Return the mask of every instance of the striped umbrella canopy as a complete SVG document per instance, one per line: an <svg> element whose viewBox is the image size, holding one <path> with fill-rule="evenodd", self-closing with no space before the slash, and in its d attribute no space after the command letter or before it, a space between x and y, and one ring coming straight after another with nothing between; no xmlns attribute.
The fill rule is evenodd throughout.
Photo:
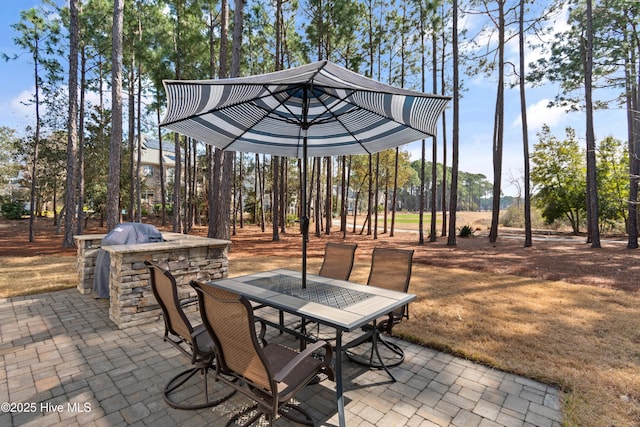
<svg viewBox="0 0 640 427"><path fill-rule="evenodd" d="M398 88L372 80L327 61L322 61L290 69L261 75L229 79L211 80L169 80L164 82L169 106L161 126L225 150L269 154L292 157L305 157L304 146L309 157L373 153L435 135L439 118L450 98Z"/></svg>
<svg viewBox="0 0 640 427"><path fill-rule="evenodd" d="M370 154L436 135L438 120L450 98L395 87L378 82L343 68L329 61L321 61L295 68L259 75L238 78L214 80L165 80L164 85L167 93L168 107L161 126L224 150L303 158L302 206L306 206L306 158L356 154ZM303 238L303 287L306 281L306 247L309 219L305 217L300 219Z"/></svg>

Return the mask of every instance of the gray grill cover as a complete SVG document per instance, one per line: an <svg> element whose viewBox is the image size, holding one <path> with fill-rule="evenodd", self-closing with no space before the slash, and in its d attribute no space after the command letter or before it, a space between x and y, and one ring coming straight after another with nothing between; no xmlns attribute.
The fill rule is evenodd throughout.
<svg viewBox="0 0 640 427"><path fill-rule="evenodd" d="M113 245L136 244L159 242L163 241L162 235L158 229L152 225L140 223L123 223L117 226L102 239L101 244L103 246ZM100 248L96 261L93 285L93 291L96 298L109 298L109 282L110 260L109 253Z"/></svg>

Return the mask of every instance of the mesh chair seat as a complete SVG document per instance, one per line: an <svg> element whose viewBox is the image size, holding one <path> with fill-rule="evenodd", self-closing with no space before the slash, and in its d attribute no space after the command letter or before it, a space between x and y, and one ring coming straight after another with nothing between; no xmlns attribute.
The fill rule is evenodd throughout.
<svg viewBox="0 0 640 427"><path fill-rule="evenodd" d="M333 381L334 373L331 366L332 356L332 348L328 343L320 341L308 346L306 350L299 353L278 344L268 344L263 339L265 327L264 323L254 317L252 305L246 298L234 293L193 281L190 284L197 290L203 323L214 341L216 354L216 371L218 379L253 400L255 405L233 416L227 426L244 417L247 413L256 412L244 425L251 425L264 414L270 424L279 414L296 422L307 425L315 425L309 413L298 405L294 406L289 403L292 398L319 375L325 375ZM255 322L260 322L262 326L260 334L256 333ZM324 357L319 358L314 355L324 349ZM304 418L294 417L293 412L301 413Z"/></svg>

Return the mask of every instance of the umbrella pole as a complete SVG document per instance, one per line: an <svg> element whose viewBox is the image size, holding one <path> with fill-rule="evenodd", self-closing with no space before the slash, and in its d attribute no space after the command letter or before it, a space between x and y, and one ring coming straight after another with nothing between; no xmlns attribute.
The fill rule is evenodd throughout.
<svg viewBox="0 0 640 427"><path fill-rule="evenodd" d="M302 216L301 220L302 246L302 288L305 289L307 284L306 278L307 272L307 245L309 229L309 218L307 215L307 140L307 130L304 128L303 145L303 154L302 189L301 194L302 202L301 200L302 210L301 208Z"/></svg>
<svg viewBox="0 0 640 427"><path fill-rule="evenodd" d="M307 245L309 233L309 218L307 215L307 178L308 136L308 127L309 129L308 117L309 101L308 97L309 86L304 84L303 89L302 120L301 127L304 133L303 136L303 167L302 190L301 196L302 200L302 216L301 220L302 244L302 288L306 290L307 284Z"/></svg>

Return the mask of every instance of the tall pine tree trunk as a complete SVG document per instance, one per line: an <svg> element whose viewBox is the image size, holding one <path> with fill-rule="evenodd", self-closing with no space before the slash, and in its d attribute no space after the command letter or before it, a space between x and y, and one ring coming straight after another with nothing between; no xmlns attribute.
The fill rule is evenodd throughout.
<svg viewBox="0 0 640 427"><path fill-rule="evenodd" d="M531 204L530 187L530 171L529 152L528 129L526 101L525 80L525 75L526 69L524 47L524 26L525 0L520 0L519 33L519 64L520 76L519 80L521 107L524 167L524 208L525 236L524 247L532 247Z"/></svg>
<svg viewBox="0 0 640 427"><path fill-rule="evenodd" d="M437 205L437 139L434 135L432 138L432 162L431 185L431 216L429 242L437 242L436 227ZM437 93L438 89L437 84L437 35L435 31L432 34L432 66L433 94Z"/></svg>
<svg viewBox="0 0 640 427"><path fill-rule="evenodd" d="M110 146L109 155L109 165L107 199L107 231L111 231L119 223L120 163L121 159L122 129L122 51L123 30L124 0L114 0L113 22L112 35L112 112Z"/></svg>
<svg viewBox="0 0 640 427"><path fill-rule="evenodd" d="M446 114L442 114L442 131L443 151L442 172L441 195L442 223L441 236L447 236L447 125ZM443 44L442 48L440 78L441 76L441 94L445 96L445 87L446 89L445 81L446 77L445 70L445 56L446 40L444 26L441 39Z"/></svg>
<svg viewBox="0 0 640 427"><path fill-rule="evenodd" d="M77 117L78 109L78 46L79 42L78 31L78 0L70 0L70 20L69 24L70 40L69 67L69 78L68 82L69 98L69 103L67 161L66 193L65 202L65 230L63 243L63 247L74 247L73 235L77 227L77 175L78 137Z"/></svg>
<svg viewBox="0 0 640 427"><path fill-rule="evenodd" d="M79 98L78 149L78 156L76 168L77 184L77 213L76 234L83 234L84 224L84 209L85 183L84 171L85 169L85 157L84 152L85 140L84 135L85 113L85 101L86 71L86 61L85 48L81 48L81 62L80 66L81 70L80 75L81 76L79 88L80 92Z"/></svg>
<svg viewBox="0 0 640 427"><path fill-rule="evenodd" d="M330 235L331 230L332 214L333 209L332 208L333 193L332 188L332 164L333 160L332 157L326 157L326 175L326 195L325 212L326 210L325 233L326 235Z"/></svg>
<svg viewBox="0 0 640 427"><path fill-rule="evenodd" d="M130 63L128 100L128 128L129 150L129 196L128 217L129 221L134 222L135 220L135 197L136 193L135 158L135 137L136 133L135 128L135 120L136 116L135 109L135 94L134 90L135 84L135 60L132 58Z"/></svg>
<svg viewBox="0 0 640 427"><path fill-rule="evenodd" d="M458 0L453 0L452 6L453 16L452 22L453 24L452 39L453 59L453 129L452 152L452 167L451 186L449 202L449 209L450 213L449 222L449 233L447 245L452 246L456 245L456 225L457 203L458 170L459 154L459 58L458 33Z"/></svg>
<svg viewBox="0 0 640 427"><path fill-rule="evenodd" d="M498 81L494 122L493 147L492 151L493 155L493 187L492 218L489 236L490 242L496 242L498 236L499 218L501 202L501 184L504 130L504 88L505 44L505 18L504 14L505 0L498 0L498 8L499 12L498 23Z"/></svg>
<svg viewBox="0 0 640 427"><path fill-rule="evenodd" d="M586 154L587 172L587 192L588 214L588 233L590 237L592 248L600 248L599 215L596 162L596 148L593 118L592 81L593 55L593 49L592 0L587 0L586 6L587 14L586 21L587 19L587 40L585 60L585 92L586 114L586 140L587 150Z"/></svg>
<svg viewBox="0 0 640 427"><path fill-rule="evenodd" d="M279 201L280 189L280 160L279 156L272 156L272 176L273 182L272 191L272 195L273 200L272 205L272 226L273 230L272 241L280 241L279 232L279 223L280 217L279 213L280 205Z"/></svg>
<svg viewBox="0 0 640 427"><path fill-rule="evenodd" d="M627 248L632 249L638 249L638 183L640 178L640 92L638 89L640 86L640 46L636 46L638 50L637 56L633 55L635 61L628 61L632 64L626 64L625 70L635 69L638 60L637 79L639 80L635 83L631 73L627 71L627 82L634 82L627 86L627 111L628 133L629 171L629 188L630 198L628 208L628 223L627 227L628 237Z"/></svg>
<svg viewBox="0 0 640 427"><path fill-rule="evenodd" d="M161 225L164 226L166 225L166 204L165 171L164 163L163 146L163 142L162 133L160 127L158 127L159 156L159 172L161 199ZM160 102L156 108L156 112L158 123L160 123ZM156 94L156 99L158 99L158 94Z"/></svg>
<svg viewBox="0 0 640 427"><path fill-rule="evenodd" d="M399 161L399 147L396 147L395 153L394 174L394 179L392 201L392 217L391 226L390 237L394 237L395 221L395 216L397 204L398 190L398 183Z"/></svg>

